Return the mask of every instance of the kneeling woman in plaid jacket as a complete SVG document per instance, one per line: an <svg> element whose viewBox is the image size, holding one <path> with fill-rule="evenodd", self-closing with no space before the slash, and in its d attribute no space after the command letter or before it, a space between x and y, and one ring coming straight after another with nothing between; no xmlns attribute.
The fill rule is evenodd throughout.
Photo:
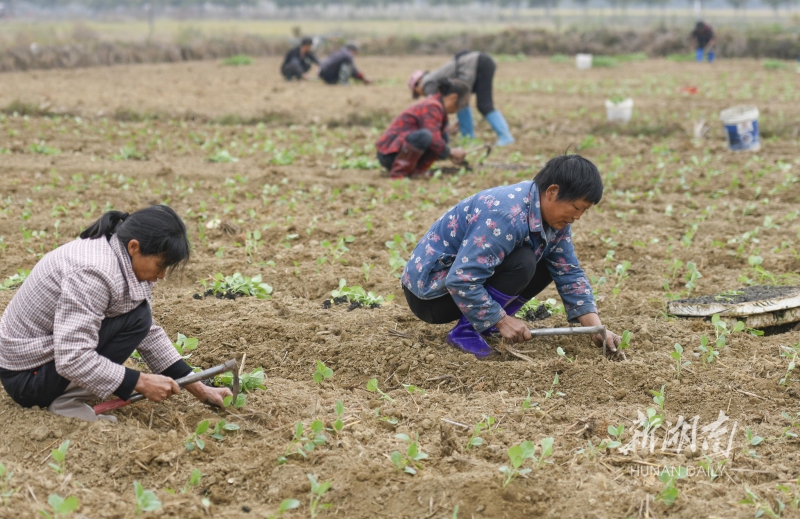
<svg viewBox="0 0 800 519"><path fill-rule="evenodd" d="M443 79L439 84L438 92L412 105L395 118L376 144L378 161L390 172L390 177L394 179L416 176L425 176L435 160L449 159L456 164L463 162L466 154L462 148L449 148L446 130L448 123L448 114L455 113L468 104L470 92L468 85L460 80Z"/></svg>
<svg viewBox="0 0 800 519"><path fill-rule="evenodd" d="M46 407L58 414L94 421L100 418L116 420L112 417L96 416L86 401L114 394L127 400L134 390L156 403L181 391L175 380L190 373L191 369L181 358L163 329L152 322L152 284L189 259L189 245L185 226L178 215L167 206L155 205L130 214L117 211L109 211L79 235L81 239L68 243L45 255L33 269L6 309L0 321L0 379L7 393L20 405ZM185 388L202 401L219 405L230 392L227 388L210 388L198 382ZM141 373L121 365L137 350L154 374Z"/></svg>

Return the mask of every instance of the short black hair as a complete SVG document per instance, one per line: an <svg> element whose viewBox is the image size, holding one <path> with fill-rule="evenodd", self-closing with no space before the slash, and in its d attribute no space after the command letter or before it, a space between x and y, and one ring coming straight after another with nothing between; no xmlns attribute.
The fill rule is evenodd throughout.
<svg viewBox="0 0 800 519"><path fill-rule="evenodd" d="M594 205L598 204L602 198L603 192L603 184L597 167L590 161L576 154L567 155L565 154L551 159L539 173L535 176L534 180L540 193L544 193L551 185L557 185L559 189L557 199L566 201L585 200Z"/></svg>
<svg viewBox="0 0 800 519"><path fill-rule="evenodd" d="M306 46L313 45L313 41L312 38L308 37L303 37L300 43L300 46Z"/></svg>
<svg viewBox="0 0 800 519"><path fill-rule="evenodd" d="M141 253L146 256L157 255L163 257L163 266L171 271L187 262L190 255L190 246L185 225L179 216L169 207L165 205L153 205L130 214L125 212L117 211L109 211L104 214L80 234L80 239L97 239L103 237L109 239L116 234L125 249L129 242L135 238L139 242Z"/></svg>

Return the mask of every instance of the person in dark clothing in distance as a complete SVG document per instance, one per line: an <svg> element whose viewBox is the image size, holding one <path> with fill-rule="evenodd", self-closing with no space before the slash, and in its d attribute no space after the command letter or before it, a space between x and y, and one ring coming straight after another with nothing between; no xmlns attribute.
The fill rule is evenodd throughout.
<svg viewBox="0 0 800 519"><path fill-rule="evenodd" d="M448 123L448 113L455 113L468 103L470 92L468 85L459 80L452 80L445 78L439 82L438 92L412 105L395 118L376 144L377 157L382 166L390 172L390 177L394 179L416 176L426 176L431 165L437 160L449 159L456 164L462 163L466 154L462 148L449 148L446 130Z"/></svg>
<svg viewBox="0 0 800 519"><path fill-rule="evenodd" d="M301 80L306 78L305 76L313 64L319 65L319 61L312 52L313 40L308 37L304 37L301 41L299 46L292 49L286 54L285 59L281 67L281 72L288 82L294 79Z"/></svg>
<svg viewBox="0 0 800 519"><path fill-rule="evenodd" d="M713 49L715 44L715 35L713 29L707 24L702 21L698 21L693 31L690 35L690 38L695 46L696 58L698 62L702 62L704 58L704 53L707 53L708 61L713 62L715 57L715 53Z"/></svg>
<svg viewBox="0 0 800 519"><path fill-rule="evenodd" d="M325 83L333 85L338 84L348 84L351 79L359 80L366 84L371 82L355 67L354 58L358 53L358 46L350 42L324 59L320 66L319 76Z"/></svg>

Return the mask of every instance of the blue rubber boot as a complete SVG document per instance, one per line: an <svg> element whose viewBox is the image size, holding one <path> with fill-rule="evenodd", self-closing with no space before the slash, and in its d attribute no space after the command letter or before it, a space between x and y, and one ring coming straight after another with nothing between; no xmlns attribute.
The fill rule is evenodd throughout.
<svg viewBox="0 0 800 519"><path fill-rule="evenodd" d="M715 56L715 52L713 51L709 51L707 54L708 62L711 63L714 61Z"/></svg>
<svg viewBox="0 0 800 519"><path fill-rule="evenodd" d="M486 342L481 333L477 332L466 316L462 316L456 325L447 335L447 343L464 351L472 354L479 358L483 358L487 357L492 353L492 349ZM509 296L501 293L489 286L485 288L493 300L500 304L504 308L517 299L517 296Z"/></svg>
<svg viewBox="0 0 800 519"><path fill-rule="evenodd" d="M698 48L696 51L696 61L699 62L703 62L704 58L704 49L702 49Z"/></svg>
<svg viewBox="0 0 800 519"><path fill-rule="evenodd" d="M498 138L495 144L496 147L502 147L514 143L515 139L511 136L508 124L501 113L497 110L495 110L486 115L486 119L490 124L493 129L498 136Z"/></svg>
<svg viewBox="0 0 800 519"><path fill-rule="evenodd" d="M459 127L460 133L464 136L474 139L475 137L473 120L471 110L468 105L457 112L457 116Z"/></svg>

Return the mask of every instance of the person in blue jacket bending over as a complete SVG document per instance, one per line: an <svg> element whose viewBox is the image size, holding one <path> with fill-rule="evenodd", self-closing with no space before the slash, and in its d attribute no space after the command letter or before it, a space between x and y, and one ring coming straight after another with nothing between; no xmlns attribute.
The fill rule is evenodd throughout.
<svg viewBox="0 0 800 519"><path fill-rule="evenodd" d="M576 257L571 238L571 224L602 199L603 187L599 172L593 163L578 155L565 155L551 159L532 181L487 189L461 201L436 221L417 245L404 270L401 280L409 308L420 319L431 324L457 323L446 337L449 344L483 359L493 352L484 337L497 332L510 343L519 343L532 339L528 326L514 316L524 304L554 282L564 304L568 320L586 326L601 326L591 287ZM608 331L607 348L613 354L622 340L619 336ZM602 348L603 336L599 333L592 336L594 344Z"/></svg>

